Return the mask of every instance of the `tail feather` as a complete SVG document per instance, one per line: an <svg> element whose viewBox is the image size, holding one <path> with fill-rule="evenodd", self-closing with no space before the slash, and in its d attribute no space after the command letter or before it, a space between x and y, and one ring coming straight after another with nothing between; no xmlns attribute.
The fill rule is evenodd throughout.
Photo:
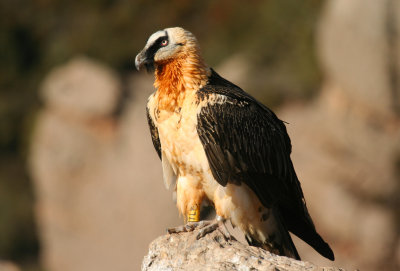
<svg viewBox="0 0 400 271"><path fill-rule="evenodd" d="M301 259L294 244L292 239L289 233L287 231L287 239L285 248L288 247L290 247L290 253L294 256L289 256L297 260L301 260ZM289 251L289 249L285 249L287 250L284 252L288 253Z"/></svg>
<svg viewBox="0 0 400 271"><path fill-rule="evenodd" d="M330 247L322 238L316 231L309 230L306 234L303 234L301 238L318 252L318 253L332 261L336 260L335 259L334 254L331 248Z"/></svg>
<svg viewBox="0 0 400 271"><path fill-rule="evenodd" d="M315 227L307 211L307 220L301 218L295 215L291 215L291 220L289 224L288 230L290 231L308 244L315 249L318 253L332 261L335 259L333 251L330 247L322 238L316 231Z"/></svg>

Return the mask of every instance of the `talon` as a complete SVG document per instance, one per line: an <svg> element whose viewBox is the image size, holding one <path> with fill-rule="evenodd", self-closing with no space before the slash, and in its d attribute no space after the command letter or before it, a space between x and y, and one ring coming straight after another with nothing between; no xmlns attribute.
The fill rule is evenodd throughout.
<svg viewBox="0 0 400 271"><path fill-rule="evenodd" d="M219 230L225 238L227 240L236 240L230 233L225 223L226 220L222 217L217 215L216 218L216 219L220 224L221 225L222 223L222 227L219 227Z"/></svg>
<svg viewBox="0 0 400 271"><path fill-rule="evenodd" d="M212 224L211 224L202 228L199 232L197 236L196 237L197 241L198 240L203 237L209 233L210 233L216 230L219 226L219 224L218 223L214 223Z"/></svg>
<svg viewBox="0 0 400 271"><path fill-rule="evenodd" d="M214 231L218 229L222 235L223 235L226 240L235 240L235 239L229 232L225 224L225 219L222 217L217 215L215 220L206 222L207 221L204 221L205 223L204 227L201 229L196 237L197 240Z"/></svg>
<svg viewBox="0 0 400 271"><path fill-rule="evenodd" d="M181 226L174 227L172 228L168 228L167 231L169 234L176 233L186 232L187 230L185 229L185 225L181 225Z"/></svg>
<svg viewBox="0 0 400 271"><path fill-rule="evenodd" d="M197 222L188 222L187 224L180 226L172 228L170 228L167 230L169 234L176 233L188 232L193 231L197 229L199 229L199 233L197 234L196 239L198 240L208 234L218 229L227 241L228 240L235 240L235 239L229 232L225 224L225 219L219 216L216 216L216 219L211 221L205 221L205 220Z"/></svg>
<svg viewBox="0 0 400 271"><path fill-rule="evenodd" d="M196 227L196 225L190 222L185 225L186 231L194 231L194 230Z"/></svg>
<svg viewBox="0 0 400 271"><path fill-rule="evenodd" d="M206 221L201 221L199 222L188 222L187 224L171 228L168 228L167 231L169 234L176 233L188 232L193 231L197 229L201 229L207 226L210 222Z"/></svg>

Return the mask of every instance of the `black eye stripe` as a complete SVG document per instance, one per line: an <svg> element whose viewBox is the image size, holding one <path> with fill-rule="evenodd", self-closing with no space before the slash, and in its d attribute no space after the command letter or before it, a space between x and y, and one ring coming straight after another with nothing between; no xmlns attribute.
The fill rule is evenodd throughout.
<svg viewBox="0 0 400 271"><path fill-rule="evenodd" d="M162 41L165 40L169 41L168 36L168 35L160 37L147 49L146 54L146 58L149 59L153 59L155 54L161 46Z"/></svg>

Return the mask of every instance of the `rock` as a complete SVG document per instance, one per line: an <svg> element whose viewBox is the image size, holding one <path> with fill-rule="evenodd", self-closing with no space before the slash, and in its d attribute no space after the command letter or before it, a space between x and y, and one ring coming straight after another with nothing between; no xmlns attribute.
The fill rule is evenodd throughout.
<svg viewBox="0 0 400 271"><path fill-rule="evenodd" d="M85 57L78 57L71 60L66 64L60 67L55 68L46 78L43 83L41 89L41 95L47 106L57 110L60 110L69 114L80 115L89 117L110 115L115 109L120 92L121 87L118 79L112 70L103 65Z"/></svg>
<svg viewBox="0 0 400 271"><path fill-rule="evenodd" d="M217 230L207 235L199 240L195 240L199 230L193 232L165 235L158 238L151 243L149 249L149 253L144 258L142 265L142 271L175 270L217 270L221 271L226 270L259 270L282 271L299 271L303 270L312 271L339 271L344 269L333 267L320 267L308 262L299 261L286 257L277 256L260 248L245 245L235 240L226 240L222 234Z"/></svg>
<svg viewBox="0 0 400 271"><path fill-rule="evenodd" d="M357 105L386 117L392 115L392 105L393 101L390 78L390 65L391 58L397 58L392 54L389 42L391 38L388 27L392 24L396 31L400 30L400 25L396 20L396 14L400 13L399 5L391 5L390 0L381 1L367 0L356 0L352 1L340 0L328 1L322 17L318 39L319 43L319 54L328 79L339 85L349 99L357 102ZM396 103L400 102L398 95ZM399 93L398 88L395 92Z"/></svg>

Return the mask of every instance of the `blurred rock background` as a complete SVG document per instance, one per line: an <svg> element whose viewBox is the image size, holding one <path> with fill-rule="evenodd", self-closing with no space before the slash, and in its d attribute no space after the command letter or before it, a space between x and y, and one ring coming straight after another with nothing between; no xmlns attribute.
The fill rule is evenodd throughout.
<svg viewBox="0 0 400 271"><path fill-rule="evenodd" d="M147 98L153 90L152 75L135 73L133 60L150 34L161 28L179 25L191 30L199 39L206 61L225 77L241 86L276 111L279 117L287 122L293 145L293 160L302 184L311 214L321 235L331 244L337 258L333 264L323 259L300 241L296 241L302 258L320 265L335 265L351 269L372 270L398 270L400 266L400 59L400 3L394 0L266 1L248 1L246 5L239 1L108 1L54 1L50 0L18 1L2 1L0 5L0 186L0 260L5 261L0 267L27 270L138 270L151 240L165 233L165 228L182 223L172 200L172 194L164 188L159 160L151 144L144 111Z"/></svg>

